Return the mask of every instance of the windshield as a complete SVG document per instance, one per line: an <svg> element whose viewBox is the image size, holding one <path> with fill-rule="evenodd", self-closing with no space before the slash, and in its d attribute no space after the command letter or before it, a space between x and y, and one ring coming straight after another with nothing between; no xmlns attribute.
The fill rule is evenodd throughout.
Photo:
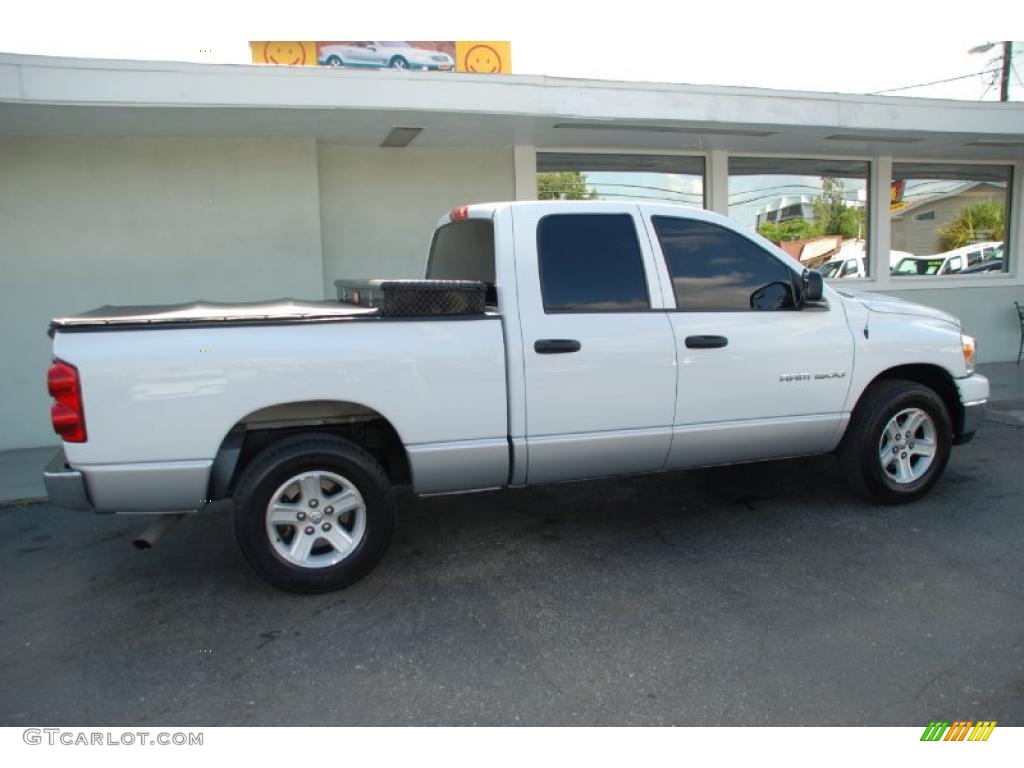
<svg viewBox="0 0 1024 768"><path fill-rule="evenodd" d="M893 274L900 275L933 275L938 274L945 260L942 258L933 259L913 258L908 257L901 260L893 270Z"/></svg>
<svg viewBox="0 0 1024 768"><path fill-rule="evenodd" d="M402 48L409 47L407 42L401 41L380 41L379 45L390 48L397 47Z"/></svg>
<svg viewBox="0 0 1024 768"><path fill-rule="evenodd" d="M831 278L837 276L843 264L843 261L831 261L821 266L819 270L824 278Z"/></svg>

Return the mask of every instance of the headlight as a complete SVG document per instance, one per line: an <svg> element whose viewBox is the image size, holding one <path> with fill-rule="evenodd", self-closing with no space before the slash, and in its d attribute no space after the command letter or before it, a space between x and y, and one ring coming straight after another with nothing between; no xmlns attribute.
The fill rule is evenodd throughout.
<svg viewBox="0 0 1024 768"><path fill-rule="evenodd" d="M961 334L962 343L962 347L965 364L968 373L973 373L975 370L975 364L976 342L975 338L965 334Z"/></svg>

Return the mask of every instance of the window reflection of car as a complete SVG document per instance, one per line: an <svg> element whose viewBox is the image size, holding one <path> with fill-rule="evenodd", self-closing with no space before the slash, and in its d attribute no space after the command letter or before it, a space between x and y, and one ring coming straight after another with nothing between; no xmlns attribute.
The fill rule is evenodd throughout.
<svg viewBox="0 0 1024 768"><path fill-rule="evenodd" d="M320 46L318 61L322 65L338 67L387 68L403 70L407 69L449 71L454 70L454 61L452 57L440 51L415 48L405 42L397 41L358 41L344 44L328 44Z"/></svg>
<svg viewBox="0 0 1024 768"><path fill-rule="evenodd" d="M1004 264L1002 259L990 259L979 263L963 270L963 274L969 274L995 272L1004 272Z"/></svg>
<svg viewBox="0 0 1024 768"><path fill-rule="evenodd" d="M867 271L864 257L862 253L850 258L840 256L832 259L817 268L825 278L829 279L862 277L867 277ZM901 260L913 255L903 251L890 251L890 269L894 268Z"/></svg>
<svg viewBox="0 0 1024 768"><path fill-rule="evenodd" d="M947 274L962 271L962 256L951 260L941 256L929 256L919 257L913 256L902 259L892 271L893 275L901 276L910 275L932 275Z"/></svg>
<svg viewBox="0 0 1024 768"><path fill-rule="evenodd" d="M911 256L903 259L892 268L892 275L943 275L989 270L972 270L971 268L982 263L1001 259L1004 245L999 241L987 241L972 244L934 255L917 257Z"/></svg>

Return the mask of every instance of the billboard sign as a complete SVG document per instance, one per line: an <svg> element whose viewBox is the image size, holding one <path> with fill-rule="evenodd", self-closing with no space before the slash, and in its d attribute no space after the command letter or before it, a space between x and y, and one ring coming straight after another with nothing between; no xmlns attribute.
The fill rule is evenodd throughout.
<svg viewBox="0 0 1024 768"><path fill-rule="evenodd" d="M250 41L252 63L297 66L322 66L357 69L383 69L444 72L453 71L486 74L511 73L511 54L509 41Z"/></svg>
<svg viewBox="0 0 1024 768"><path fill-rule="evenodd" d="M890 210L896 210L904 206L905 181L901 180L895 180L891 182L890 191Z"/></svg>

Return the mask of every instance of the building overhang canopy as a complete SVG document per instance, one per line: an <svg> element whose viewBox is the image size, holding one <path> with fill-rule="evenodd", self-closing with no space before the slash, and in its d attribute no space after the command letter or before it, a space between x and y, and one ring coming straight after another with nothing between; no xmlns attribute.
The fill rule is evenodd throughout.
<svg viewBox="0 0 1024 768"><path fill-rule="evenodd" d="M675 84L585 80L536 76L352 70L325 68L76 59L0 54L0 136L65 136L292 137L353 146L380 146L395 128L420 128L409 146L447 148L487 147L519 145L571 149L701 152L720 148L739 153L906 157L979 160L1024 158L1024 105Z"/></svg>

